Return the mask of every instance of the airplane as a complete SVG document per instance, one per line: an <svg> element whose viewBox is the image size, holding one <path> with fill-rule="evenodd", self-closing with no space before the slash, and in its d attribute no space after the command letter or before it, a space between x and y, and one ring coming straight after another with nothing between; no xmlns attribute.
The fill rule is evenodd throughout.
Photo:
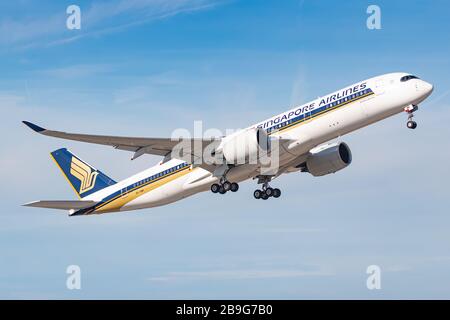
<svg viewBox="0 0 450 320"><path fill-rule="evenodd" d="M412 119L420 104L433 92L433 85L409 73L397 72L382 75L361 81L243 129L222 137L182 139L188 144L176 151L181 140L165 138L126 137L69 133L46 129L27 121L22 122L36 132L46 136L111 146L117 149L134 152L132 160L146 154L158 155L164 157L160 163L128 178L117 182L64 148L51 152L51 156L79 198L78 200L43 200L28 203L24 206L67 210L70 216L99 214L148 208L165 205L208 190L220 194L238 191L240 182L254 178L262 187L253 191L254 198L264 200L281 197L280 189L271 187L269 183L280 175L295 172L306 172L316 177L334 173L347 167L352 161L352 152L346 142L329 142L334 139L404 111L407 115L407 128L416 129L417 123ZM258 155L263 149L270 156L277 155L274 168L265 166L261 160L265 157ZM214 157L212 161L201 161L202 151Z"/></svg>

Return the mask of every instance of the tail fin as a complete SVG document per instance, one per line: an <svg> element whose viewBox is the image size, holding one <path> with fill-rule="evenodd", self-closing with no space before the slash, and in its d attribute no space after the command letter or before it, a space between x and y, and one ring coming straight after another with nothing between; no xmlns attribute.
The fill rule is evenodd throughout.
<svg viewBox="0 0 450 320"><path fill-rule="evenodd" d="M65 176L78 196L81 198L85 197L106 187L110 186L116 183L116 182L101 172L86 163L74 155L68 150L65 147L52 152L51 155L54 160Z"/></svg>

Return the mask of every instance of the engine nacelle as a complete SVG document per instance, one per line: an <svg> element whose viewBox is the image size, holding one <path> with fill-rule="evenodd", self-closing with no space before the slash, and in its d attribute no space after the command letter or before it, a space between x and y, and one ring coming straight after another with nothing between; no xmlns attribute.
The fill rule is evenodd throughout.
<svg viewBox="0 0 450 320"><path fill-rule="evenodd" d="M334 173L346 167L351 163L352 159L352 155L350 149L346 143L340 142L342 143L336 143L330 144L313 149L310 151L310 155L306 161L306 170L314 176L322 176L327 174Z"/></svg>
<svg viewBox="0 0 450 320"><path fill-rule="evenodd" d="M224 138L221 144L217 150L218 153L222 154L228 164L235 164L256 163L258 159L260 150L268 151L269 147L269 138L263 128L252 128L247 130L242 130Z"/></svg>

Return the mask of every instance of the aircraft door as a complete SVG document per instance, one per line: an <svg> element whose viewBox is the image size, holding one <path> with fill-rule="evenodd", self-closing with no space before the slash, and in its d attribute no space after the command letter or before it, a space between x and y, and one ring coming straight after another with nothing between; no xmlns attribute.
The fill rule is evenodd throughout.
<svg viewBox="0 0 450 320"><path fill-rule="evenodd" d="M127 191L127 187L123 188L121 190L121 196L122 198L126 198L128 195Z"/></svg>

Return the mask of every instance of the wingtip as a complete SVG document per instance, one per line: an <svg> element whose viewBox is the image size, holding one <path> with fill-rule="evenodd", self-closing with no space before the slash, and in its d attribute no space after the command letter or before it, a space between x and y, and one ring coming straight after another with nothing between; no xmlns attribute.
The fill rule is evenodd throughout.
<svg viewBox="0 0 450 320"><path fill-rule="evenodd" d="M34 131L39 133L40 132L47 130L43 128L30 122L26 121L22 121L24 124Z"/></svg>
<svg viewBox="0 0 450 320"><path fill-rule="evenodd" d="M22 206L29 207L33 205L35 203L39 201L31 201L33 202L28 202L21 205Z"/></svg>

